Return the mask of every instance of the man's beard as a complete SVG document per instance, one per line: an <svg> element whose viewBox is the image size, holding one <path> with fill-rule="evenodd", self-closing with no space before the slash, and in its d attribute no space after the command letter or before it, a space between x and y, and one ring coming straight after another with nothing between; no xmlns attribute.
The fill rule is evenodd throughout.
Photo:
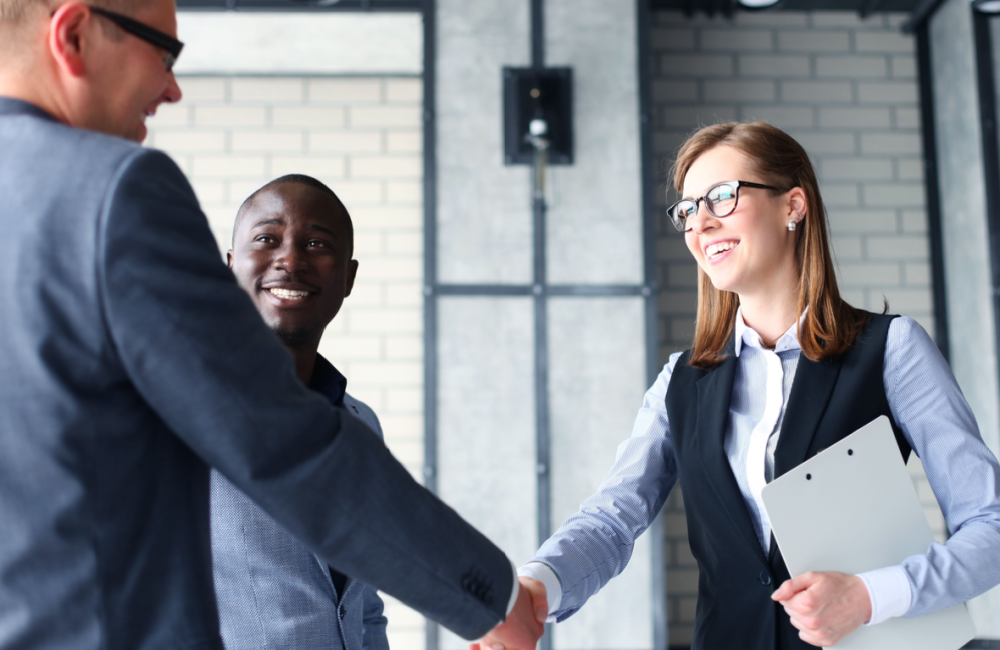
<svg viewBox="0 0 1000 650"><path fill-rule="evenodd" d="M324 328L320 327L293 326L295 327L283 328L277 327L272 329L279 338L285 347L293 349L305 348L318 345L320 339Z"/></svg>

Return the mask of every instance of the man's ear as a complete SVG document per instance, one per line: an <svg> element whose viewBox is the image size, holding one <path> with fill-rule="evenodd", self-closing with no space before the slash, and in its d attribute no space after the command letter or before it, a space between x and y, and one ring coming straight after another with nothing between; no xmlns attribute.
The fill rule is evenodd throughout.
<svg viewBox="0 0 1000 650"><path fill-rule="evenodd" d="M78 2L70 2L60 6L52 15L49 23L48 44L51 54L61 70L74 77L82 77L86 69L84 61L84 49L90 45L89 40L92 30L85 29L93 22L93 15L85 4Z"/></svg>
<svg viewBox="0 0 1000 650"><path fill-rule="evenodd" d="M359 262L357 260L351 259L348 264L345 295L345 298L351 294L356 278L359 266Z"/></svg>
<svg viewBox="0 0 1000 650"><path fill-rule="evenodd" d="M233 250L231 249L226 252L227 264L229 269L233 269L234 261Z"/></svg>

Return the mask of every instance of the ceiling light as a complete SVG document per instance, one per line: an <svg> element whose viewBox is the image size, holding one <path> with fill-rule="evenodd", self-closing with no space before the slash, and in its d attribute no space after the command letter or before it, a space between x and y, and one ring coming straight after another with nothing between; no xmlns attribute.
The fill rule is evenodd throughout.
<svg viewBox="0 0 1000 650"><path fill-rule="evenodd" d="M769 7L778 3L781 0L739 0L739 4L745 8L754 9L761 9ZM999 2L1000 0L995 0Z"/></svg>
<svg viewBox="0 0 1000 650"><path fill-rule="evenodd" d="M1000 0L976 0L973 4L974 8L981 13L994 14L1000 13Z"/></svg>

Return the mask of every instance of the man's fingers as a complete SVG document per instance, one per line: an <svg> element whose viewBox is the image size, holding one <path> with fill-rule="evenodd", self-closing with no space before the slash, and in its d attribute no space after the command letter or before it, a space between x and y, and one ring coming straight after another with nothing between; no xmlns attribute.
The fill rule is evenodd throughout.
<svg viewBox="0 0 1000 650"><path fill-rule="evenodd" d="M531 598L534 613L536 620L543 625L548 617L548 611L547 594L545 586L542 582L523 576L518 579L522 587L527 590Z"/></svg>
<svg viewBox="0 0 1000 650"><path fill-rule="evenodd" d="M776 601L784 601L789 599L797 593L807 589L817 582L821 577L820 573L810 571L785 581L772 595L772 599Z"/></svg>

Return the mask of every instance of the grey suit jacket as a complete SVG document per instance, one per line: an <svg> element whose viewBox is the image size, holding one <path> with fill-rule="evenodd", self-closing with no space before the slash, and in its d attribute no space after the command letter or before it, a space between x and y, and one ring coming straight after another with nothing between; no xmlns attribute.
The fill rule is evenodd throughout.
<svg viewBox="0 0 1000 650"><path fill-rule="evenodd" d="M208 497L211 464L329 564L402 600L467 638L479 636L502 619L514 579L507 557L443 503L418 485L363 423L297 382L291 361L221 260L205 218L184 175L166 155L115 138L66 127L27 103L0 97L0 647L88 650L221 648L211 574Z"/></svg>
<svg viewBox="0 0 1000 650"><path fill-rule="evenodd" d="M347 577L339 594L327 563L305 547L214 469L211 473L211 516L213 572L223 640L226 650L389 650L382 602L374 587ZM370 407L346 393L347 379L321 355L317 355L316 364L309 387L336 405L342 405L364 422L382 439L382 430L377 417Z"/></svg>

